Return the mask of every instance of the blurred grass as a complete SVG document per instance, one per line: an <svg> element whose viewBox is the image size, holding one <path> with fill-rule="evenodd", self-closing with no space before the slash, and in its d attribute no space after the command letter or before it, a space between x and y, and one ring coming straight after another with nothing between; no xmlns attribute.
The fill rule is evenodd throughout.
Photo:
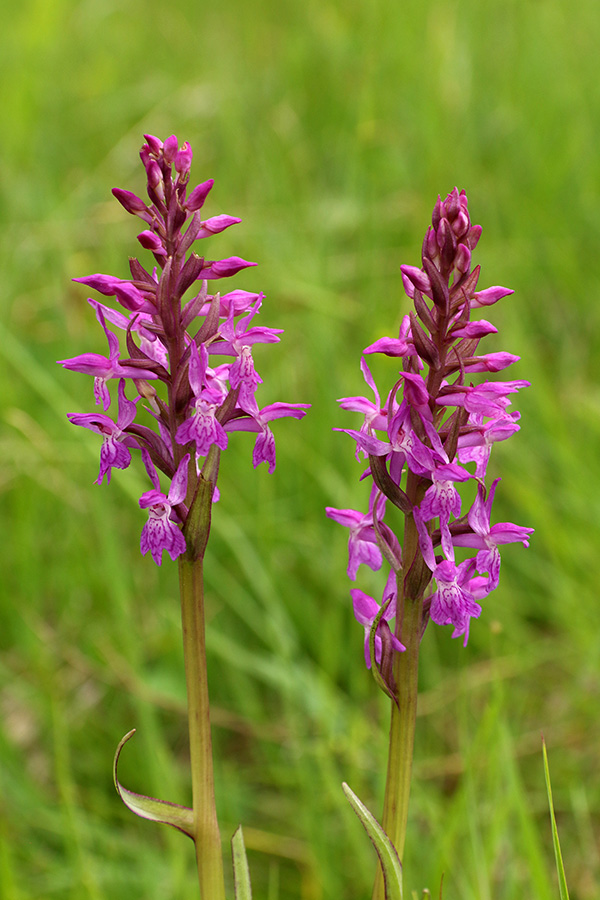
<svg viewBox="0 0 600 900"><path fill-rule="evenodd" d="M127 255L136 253L135 225L110 197L111 186L143 189L137 154L144 131L192 142L195 181L215 177L209 212L241 215L244 223L214 241L215 255L238 254L261 264L235 280L236 286L265 290L264 322L287 329L282 343L259 358L264 402L280 399L314 404L304 423L279 422L277 473L253 472L244 435L226 454L207 570L219 809L225 837L242 821L257 898L367 898L375 859L339 787L344 779L377 814L381 805L388 712L361 664L361 632L352 619L345 573L345 535L323 516L323 507L364 503L350 443L330 429L343 423L334 398L362 391L359 351L377 337L394 332L405 309L398 265L419 262L420 243L435 198L457 185L468 190L473 219L485 227L477 255L484 284L508 284L517 293L493 309L498 344L524 357L510 375L533 383L519 398L523 431L494 455L500 475L497 517L536 527L531 549L506 548L501 584L464 649L445 630L429 631L423 644L422 693L405 888L437 890L444 871L445 897L472 900L557 897L541 757L542 728L551 753L555 808L572 898L593 900L600 884L600 781L597 770L600 633L596 625L600 512L600 266L599 255L600 13L595 0L503 0L247 1L215 4L129 0L25 0L5 15L0 39L2 222L0 469L2 595L0 599L0 894L5 900L171 898L194 895L191 848L182 836L137 820L118 804L109 767L117 740L133 725L139 732L123 756L122 778L131 788L187 803L185 702L175 571L139 557L138 472L117 473L110 488L95 488L98 447L93 437L69 426L64 414L90 408L89 380L61 371L53 360L100 347L97 328L74 277L100 271L125 276Z"/></svg>

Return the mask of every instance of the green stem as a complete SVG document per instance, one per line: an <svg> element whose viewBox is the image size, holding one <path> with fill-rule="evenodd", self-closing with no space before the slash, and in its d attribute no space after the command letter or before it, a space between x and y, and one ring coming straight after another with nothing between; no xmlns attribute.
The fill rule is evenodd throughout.
<svg viewBox="0 0 600 900"><path fill-rule="evenodd" d="M225 892L221 841L216 812L206 659L203 572L203 557L194 560L185 554L179 558L179 566L184 653L188 702L188 715L194 819L194 835L201 900L225 900Z"/></svg>
<svg viewBox="0 0 600 900"><path fill-rule="evenodd" d="M405 590L404 572L397 575L397 621L396 634L406 648L404 652L396 654L394 665L397 704L392 702L387 774L382 825L384 830L395 847L402 862L407 826L417 707L418 681L418 669L423 603L423 590L417 591L417 600L410 597ZM410 515L406 521L404 548L405 572L414 563L418 563L419 549L414 521ZM385 900L383 876L378 866L373 893L373 900Z"/></svg>

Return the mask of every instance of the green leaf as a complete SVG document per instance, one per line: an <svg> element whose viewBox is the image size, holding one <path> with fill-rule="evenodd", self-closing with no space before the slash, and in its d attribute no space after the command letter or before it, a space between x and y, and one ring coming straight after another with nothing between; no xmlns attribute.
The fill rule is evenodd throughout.
<svg viewBox="0 0 600 900"><path fill-rule="evenodd" d="M379 858L383 872L386 900L402 900L403 893L402 886L402 865L395 848L383 829L370 812L353 792L345 782L342 786L345 794L368 834L374 846Z"/></svg>
<svg viewBox="0 0 600 900"><path fill-rule="evenodd" d="M549 805L552 829L553 842L558 878L560 896L561 900L569 900L569 895L566 881L566 877L562 858L557 828L553 804L550 778L548 760L545 741L542 735L542 742L544 769L547 793Z"/></svg>
<svg viewBox="0 0 600 900"><path fill-rule="evenodd" d="M134 734L136 729L133 729L125 735L119 743L115 754L113 768L113 776L116 789L124 804L133 812L142 818L172 826L194 839L193 824L193 810L187 807L139 794L131 791L121 785L118 779L118 764L120 755L124 746Z"/></svg>
<svg viewBox="0 0 600 900"><path fill-rule="evenodd" d="M236 900L251 900L252 896L249 869L241 824L236 830L231 840L232 848L234 877L235 895Z"/></svg>

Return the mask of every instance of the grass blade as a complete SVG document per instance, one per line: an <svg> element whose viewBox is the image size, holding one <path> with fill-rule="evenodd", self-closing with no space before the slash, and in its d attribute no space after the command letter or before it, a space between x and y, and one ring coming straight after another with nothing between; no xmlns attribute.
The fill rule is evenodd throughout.
<svg viewBox="0 0 600 900"><path fill-rule="evenodd" d="M542 737L542 743L545 779L551 819L553 842L559 885L560 896L561 900L569 900L569 896L557 828L553 804L547 752L544 738Z"/></svg>

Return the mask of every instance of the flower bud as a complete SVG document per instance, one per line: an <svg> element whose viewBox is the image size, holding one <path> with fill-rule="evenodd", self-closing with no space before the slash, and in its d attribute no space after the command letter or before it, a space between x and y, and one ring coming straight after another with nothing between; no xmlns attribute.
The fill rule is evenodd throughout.
<svg viewBox="0 0 600 900"><path fill-rule="evenodd" d="M190 171L193 154L189 142L185 142L181 150L179 150L174 159L174 165L177 172L182 176L188 176Z"/></svg>
<svg viewBox="0 0 600 900"><path fill-rule="evenodd" d="M240 218L234 217L225 214L221 214L210 218L202 222L201 227L198 234L198 238L203 238L215 234L217 234L234 224L238 224L242 221Z"/></svg>
<svg viewBox="0 0 600 900"><path fill-rule="evenodd" d="M214 179L209 179L209 180L199 185L191 192L184 205L188 211L193 212L201 208L203 205L214 183Z"/></svg>
<svg viewBox="0 0 600 900"><path fill-rule="evenodd" d="M504 297L514 293L514 290L499 286L493 286L482 291L474 293L471 303L472 307L474 308L491 305Z"/></svg>
<svg viewBox="0 0 600 900"><path fill-rule="evenodd" d="M237 256L233 256L225 259L212 262L202 271L199 277L206 279L211 279L232 276L244 268L257 265L257 263L247 261Z"/></svg>
<svg viewBox="0 0 600 900"><path fill-rule="evenodd" d="M428 229L423 242L422 253L422 260L428 258L435 262L439 255L436 236L436 231L431 227Z"/></svg>
<svg viewBox="0 0 600 900"><path fill-rule="evenodd" d="M475 225L470 228L468 236L468 241L471 251L474 250L478 242L482 232L482 226L478 225Z"/></svg>
<svg viewBox="0 0 600 900"><path fill-rule="evenodd" d="M462 275L469 271L471 260L471 252L465 243L459 243L454 260L454 266Z"/></svg>
<svg viewBox="0 0 600 900"><path fill-rule="evenodd" d="M167 138L163 145L163 154L164 158L167 163L172 163L178 152L178 141L176 135L172 135Z"/></svg>
<svg viewBox="0 0 600 900"><path fill-rule="evenodd" d="M414 266L408 265L401 265L400 269L402 275L402 279L405 291L409 298L413 300L415 288L418 288L422 293L429 294L431 290L430 281L426 274L420 269Z"/></svg>
<svg viewBox="0 0 600 900"><path fill-rule="evenodd" d="M469 231L470 221L468 215L462 208L452 223L452 228L458 239L462 237Z"/></svg>
<svg viewBox="0 0 600 900"><path fill-rule="evenodd" d="M461 206L458 189L455 187L449 194L444 202L445 216L451 223L455 219L461 210Z"/></svg>
<svg viewBox="0 0 600 900"><path fill-rule="evenodd" d="M160 167L156 161L151 159L146 169L147 173L147 183L149 189L156 190L162 185L163 176Z"/></svg>
<svg viewBox="0 0 600 900"><path fill-rule="evenodd" d="M113 188L112 193L125 209L128 212L132 214L138 214L149 211L144 201L132 192L127 190L117 188Z"/></svg>
<svg viewBox="0 0 600 900"><path fill-rule="evenodd" d="M147 144L142 147L143 152L146 148L152 156L158 157L163 147L163 143L156 137L152 135L146 134L143 136L146 138Z"/></svg>
<svg viewBox="0 0 600 900"><path fill-rule="evenodd" d="M137 236L140 243L144 248L163 256L167 254L160 239L158 236L149 230L145 230Z"/></svg>
<svg viewBox="0 0 600 900"><path fill-rule="evenodd" d="M448 269L452 268L457 245L457 241L448 219L443 218L440 223L437 233L437 242L444 267Z"/></svg>

